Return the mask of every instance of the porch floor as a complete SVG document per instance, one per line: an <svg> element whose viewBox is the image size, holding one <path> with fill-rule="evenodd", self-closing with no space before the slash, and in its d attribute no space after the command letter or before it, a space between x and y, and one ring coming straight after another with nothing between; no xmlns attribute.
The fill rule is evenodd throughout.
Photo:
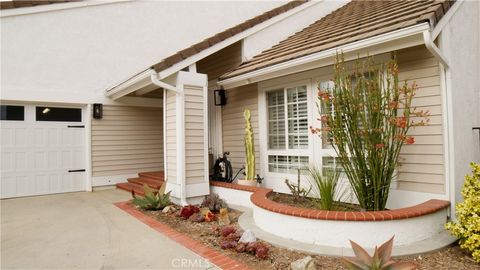
<svg viewBox="0 0 480 270"><path fill-rule="evenodd" d="M137 195L144 196L144 191L143 187L145 184L149 186L154 190L158 190L164 182L164 171L154 171L152 172L142 172L138 174L138 177L132 178L127 179L127 183L120 183L115 186L118 188L129 192L133 192Z"/></svg>

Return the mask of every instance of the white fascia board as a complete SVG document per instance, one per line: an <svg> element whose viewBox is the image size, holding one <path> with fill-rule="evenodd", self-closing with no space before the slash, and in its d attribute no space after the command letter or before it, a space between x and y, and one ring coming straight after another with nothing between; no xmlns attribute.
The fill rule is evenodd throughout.
<svg viewBox="0 0 480 270"><path fill-rule="evenodd" d="M345 61L369 55L374 55L423 44L423 31L430 30L429 23L423 23L417 25L394 31L344 45L281 63L243 74L234 77L219 81L218 84L228 89L274 78L315 68L326 66L334 63L334 57L337 52L344 52Z"/></svg>
<svg viewBox="0 0 480 270"><path fill-rule="evenodd" d="M169 76L179 71L220 50L259 31L269 26L285 19L301 11L314 5L318 4L323 1L309 1L290 10L265 21L253 27L228 38L223 41L212 46L196 54L181 61L166 69L159 72L159 77L164 78Z"/></svg>
<svg viewBox="0 0 480 270"><path fill-rule="evenodd" d="M461 5L465 2L464 0L460 0L454 2L447 12L436 25L431 34L432 41L433 40L435 40L443 29L449 22L450 20L457 11Z"/></svg>
<svg viewBox="0 0 480 270"><path fill-rule="evenodd" d="M109 97L115 100L121 97L152 84L150 77L153 69L146 69L128 80L121 83L105 91L105 96Z"/></svg>
<svg viewBox="0 0 480 270"><path fill-rule="evenodd" d="M49 12L63 10L79 8L85 7L102 5L111 4L115 4L123 2L130 2L134 0L110 0L96 1L94 0L88 1L83 0L85 1L73 2L56 3L52 4L40 5L28 7L17 8L2 10L0 13L0 18L4 18L9 17L27 15L32 14Z"/></svg>

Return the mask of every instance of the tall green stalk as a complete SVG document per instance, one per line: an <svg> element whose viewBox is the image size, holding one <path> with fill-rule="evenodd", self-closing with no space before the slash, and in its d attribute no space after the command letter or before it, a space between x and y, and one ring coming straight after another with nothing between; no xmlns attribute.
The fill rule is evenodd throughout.
<svg viewBox="0 0 480 270"><path fill-rule="evenodd" d="M413 144L415 139L407 134L411 127L426 124L429 119L414 122L411 117L426 118L429 112L417 111L411 105L417 87L414 83L410 85L406 82L400 85L398 77L398 65L394 56L386 66L374 64L373 58L356 61L352 70L344 61L342 55L337 55L335 66L334 87L328 90L320 90L318 103L321 113L322 128L313 130L322 132L322 136L327 136L332 139L332 143L361 207L367 210L384 210L388 199L390 186L396 170L400 150L404 143Z"/></svg>
<svg viewBox="0 0 480 270"><path fill-rule="evenodd" d="M254 144L253 129L251 125L251 114L249 109L245 109L244 113L244 117L246 122L245 131L245 136L244 140L246 156L245 172L246 176L246 180L255 180L255 155Z"/></svg>

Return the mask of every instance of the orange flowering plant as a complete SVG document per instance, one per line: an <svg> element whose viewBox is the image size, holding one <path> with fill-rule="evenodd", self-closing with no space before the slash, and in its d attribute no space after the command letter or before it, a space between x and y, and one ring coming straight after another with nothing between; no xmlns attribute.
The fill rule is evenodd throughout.
<svg viewBox="0 0 480 270"><path fill-rule="evenodd" d="M318 96L318 105L320 112L321 128L311 128L313 133L319 133L330 140L344 169L345 173L362 208L371 211L384 210L388 197L391 182L395 175L400 151L403 145L416 143L413 137L408 134L409 128L428 124L428 111L419 111L411 105L418 86L414 83L399 83L398 74L398 65L394 54L387 64L377 65L371 56L365 60L358 60L354 63L353 72L344 61L343 55L337 55L334 67L334 83L332 89L320 89Z"/></svg>

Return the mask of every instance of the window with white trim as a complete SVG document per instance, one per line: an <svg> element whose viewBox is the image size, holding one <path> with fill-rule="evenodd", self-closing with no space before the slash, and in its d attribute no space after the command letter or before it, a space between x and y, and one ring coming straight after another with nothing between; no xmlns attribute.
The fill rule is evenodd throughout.
<svg viewBox="0 0 480 270"><path fill-rule="evenodd" d="M268 128L267 132L268 146L267 152L268 158L268 171L280 173L294 173L296 169L307 165L309 161L309 153L308 104L307 85L290 87L266 92L267 106L267 118Z"/></svg>

